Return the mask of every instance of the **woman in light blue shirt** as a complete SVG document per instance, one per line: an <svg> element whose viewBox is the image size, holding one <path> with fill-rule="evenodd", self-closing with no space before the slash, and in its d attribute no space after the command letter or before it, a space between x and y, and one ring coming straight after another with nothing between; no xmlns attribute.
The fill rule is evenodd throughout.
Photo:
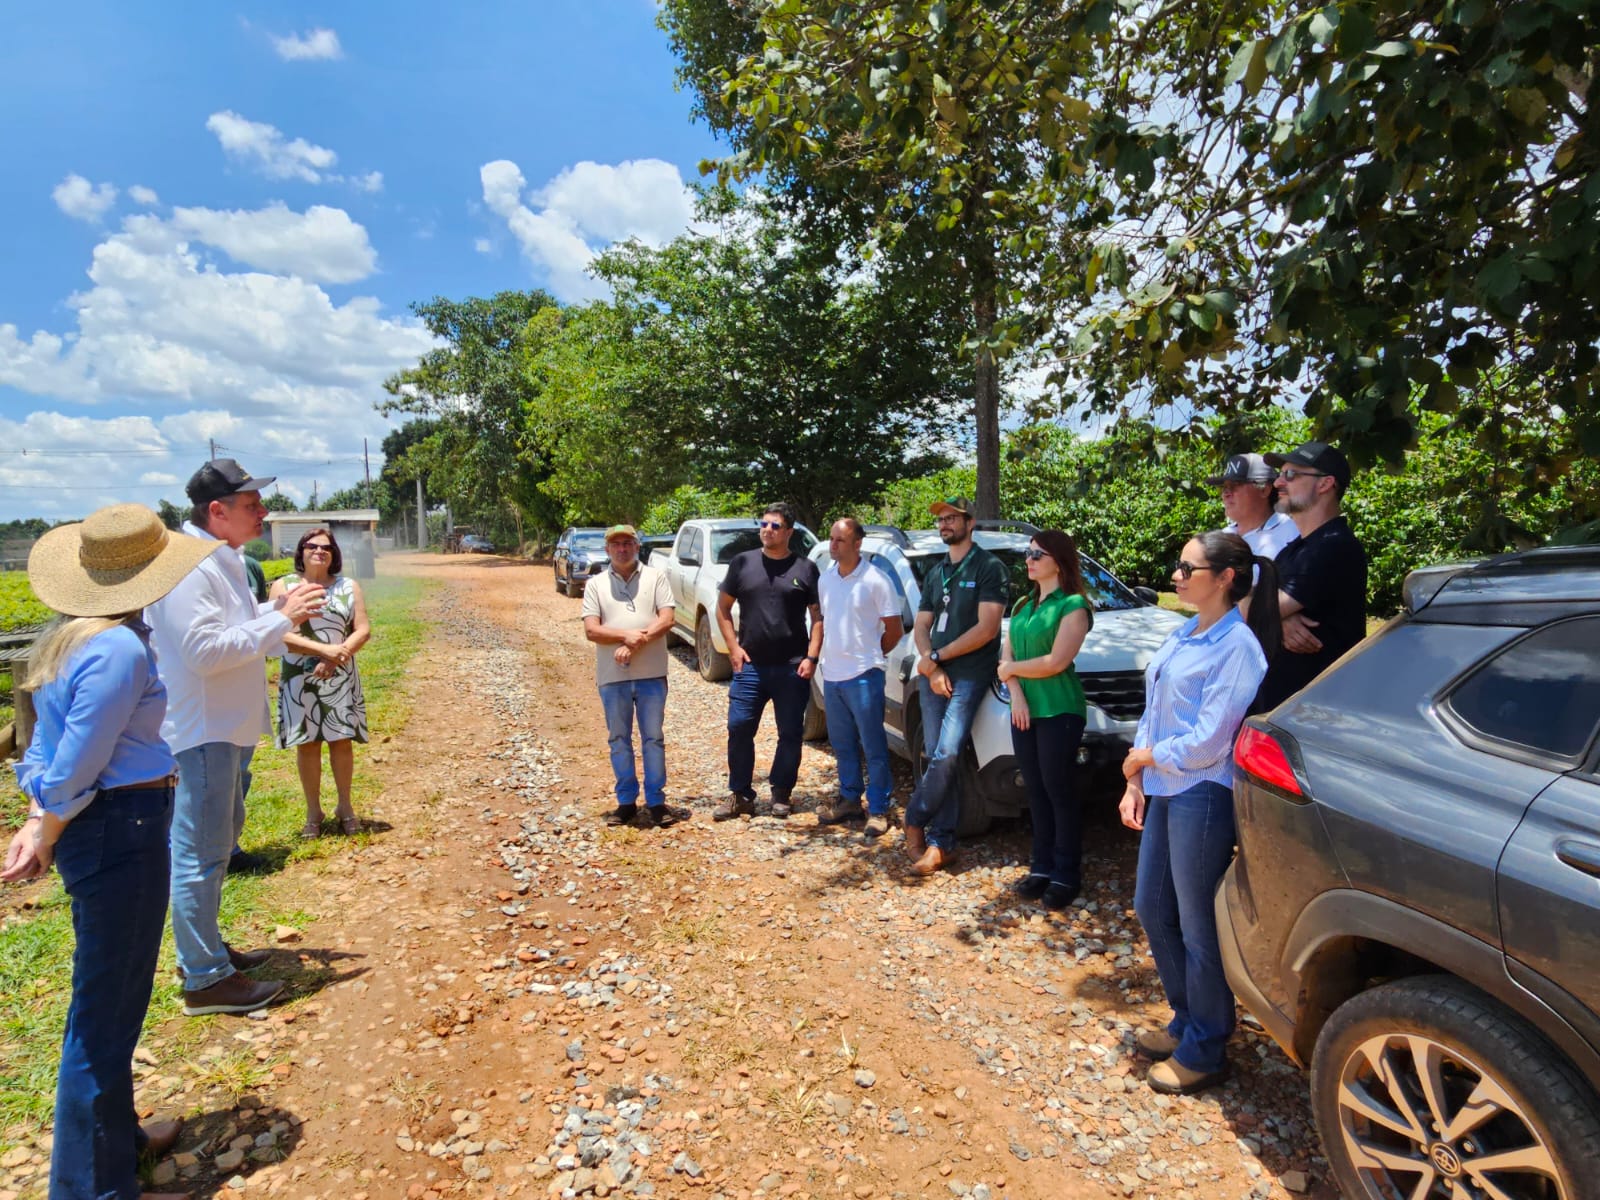
<svg viewBox="0 0 1600 1200"><path fill-rule="evenodd" d="M30 814L8 847L0 881L34 880L56 865L70 899L75 939L71 997L58 1076L49 1195L55 1200L136 1200L141 1194L136 1162L142 1149L164 1152L178 1137L176 1122L141 1129L136 1118L131 1063L151 994L168 901L168 848L175 761L160 733L167 699L139 612L164 595L220 544L168 532L152 510L131 503L100 510L80 524L58 527L37 542L29 558L29 580L38 599L64 616L39 641L24 689L32 693L37 716L34 736L16 772Z"/></svg>
<svg viewBox="0 0 1600 1200"><path fill-rule="evenodd" d="M1235 1002L1223 972L1212 905L1214 891L1233 855L1232 750L1234 739L1279 642L1281 627L1277 604L1253 604L1248 626L1237 606L1251 589L1254 566L1264 595L1276 596L1277 578L1272 561L1255 555L1239 535L1212 531L1188 541L1171 577L1178 596L1198 613L1169 637L1146 668L1146 708L1123 768L1128 784L1120 807L1124 824L1142 832L1134 902L1174 1016L1164 1029L1142 1031L1136 1039L1140 1052L1155 1061L1146 1078L1154 1091L1184 1095L1224 1081L1228 1073L1224 1047L1234 1025Z"/></svg>

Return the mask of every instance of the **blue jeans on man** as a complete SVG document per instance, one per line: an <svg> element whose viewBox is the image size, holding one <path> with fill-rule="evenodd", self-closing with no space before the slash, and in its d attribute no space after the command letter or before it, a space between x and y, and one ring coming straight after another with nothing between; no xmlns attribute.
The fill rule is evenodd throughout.
<svg viewBox="0 0 1600 1200"><path fill-rule="evenodd" d="M171 831L171 917L178 963L188 993L206 989L235 974L219 926L220 905L228 859L244 825L245 810L240 767L245 747L213 741L176 753L179 772Z"/></svg>
<svg viewBox="0 0 1600 1200"><path fill-rule="evenodd" d="M742 799L754 800L755 736L768 701L773 707L779 737L768 776L774 801L786 802L796 784L801 757L805 711L810 695L810 681L799 676L793 663L762 664L748 663L730 680L729 691L727 760L730 792Z"/></svg>
<svg viewBox="0 0 1600 1200"><path fill-rule="evenodd" d="M665 704L668 690L667 679L663 677L629 680L602 685L599 690L607 726L610 761L615 780L616 806L624 808L636 805L640 790L633 743L633 727L637 720L643 761L644 791L647 807L654 808L664 804L667 775L663 733Z"/></svg>
<svg viewBox="0 0 1600 1200"><path fill-rule="evenodd" d="M1204 781L1174 796L1148 796L1136 878L1135 909L1146 932L1156 967L1174 1015L1166 1030L1179 1041L1172 1059L1190 1070L1211 1073L1225 1068L1225 1044L1235 1025L1235 1001L1224 976L1213 905L1215 890L1232 859L1235 837L1232 790L1225 784Z"/></svg>
<svg viewBox="0 0 1600 1200"><path fill-rule="evenodd" d="M892 768L884 725L885 671L877 667L847 680L823 683L823 693L829 738L835 753L840 795L847 803L859 804L865 790L869 816L888 813L892 788ZM863 748L865 752L866 780L863 784Z"/></svg>
<svg viewBox="0 0 1600 1200"><path fill-rule="evenodd" d="M906 807L905 826L923 829L926 843L947 852L954 851L960 812L959 766L961 753L970 733L981 703L991 683L988 679L952 680L952 695L948 698L935 693L927 676L918 676L924 746L929 762Z"/></svg>
<svg viewBox="0 0 1600 1200"><path fill-rule="evenodd" d="M166 787L102 792L64 829L55 849L55 863L70 899L75 939L71 1000L64 1033L55 1104L49 1195L136 1200L142 1193L137 1171L139 1134L131 1063L149 1005L166 915L169 883L168 832L173 800Z"/></svg>

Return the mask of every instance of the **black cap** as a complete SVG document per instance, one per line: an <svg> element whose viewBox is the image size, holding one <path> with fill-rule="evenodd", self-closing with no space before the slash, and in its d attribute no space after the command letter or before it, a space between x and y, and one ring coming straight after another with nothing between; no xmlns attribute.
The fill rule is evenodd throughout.
<svg viewBox="0 0 1600 1200"><path fill-rule="evenodd" d="M1208 485L1215 486L1225 483L1239 482L1254 483L1270 483L1276 478L1277 472L1260 454L1236 454L1229 457L1221 474L1208 477L1206 481Z"/></svg>
<svg viewBox="0 0 1600 1200"><path fill-rule="evenodd" d="M232 458L211 460L194 473L186 485L186 493L193 504L202 504L241 492L261 491L277 477L253 477Z"/></svg>
<svg viewBox="0 0 1600 1200"><path fill-rule="evenodd" d="M1337 449L1319 441L1308 441L1287 455L1267 454L1263 456L1266 462L1274 467L1295 466L1305 467L1333 478L1338 485L1341 492L1348 487L1351 479L1351 468L1344 454Z"/></svg>

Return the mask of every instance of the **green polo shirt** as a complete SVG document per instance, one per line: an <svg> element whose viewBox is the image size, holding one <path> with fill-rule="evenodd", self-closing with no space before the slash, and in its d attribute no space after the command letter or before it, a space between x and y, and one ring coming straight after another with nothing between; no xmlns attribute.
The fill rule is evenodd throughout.
<svg viewBox="0 0 1600 1200"><path fill-rule="evenodd" d="M1088 608L1084 596L1057 588L1036 607L1029 596L1019 601L1011 616L1009 630L1013 661L1020 661L1048 655L1053 647L1062 621L1069 612ZM1007 685L1013 688L1020 684L1031 715L1035 718L1047 718L1065 714L1086 715L1086 697L1074 665L1069 664L1064 671L1044 678L1012 678ZM1091 626L1094 614L1089 609Z"/></svg>
<svg viewBox="0 0 1600 1200"><path fill-rule="evenodd" d="M934 620L930 635L931 649L940 649L978 624L980 603L996 603L1004 606L1008 599L1009 581L1006 568L994 555L974 544L959 564L952 564L947 556L931 568L923 581L919 611L933 613ZM939 663L952 680L992 680L999 661L1000 638L998 633L992 641L972 652Z"/></svg>

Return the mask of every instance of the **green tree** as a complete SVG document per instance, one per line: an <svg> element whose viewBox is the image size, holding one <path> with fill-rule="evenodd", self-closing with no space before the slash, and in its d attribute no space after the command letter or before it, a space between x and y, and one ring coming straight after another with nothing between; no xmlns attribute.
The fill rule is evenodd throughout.
<svg viewBox="0 0 1600 1200"><path fill-rule="evenodd" d="M971 356L979 511L998 516L1001 374L1008 359L1043 335L1053 314L1039 285L1077 269L1084 234L1114 220L1113 199L1149 189L1163 139L1124 117L1138 106L1130 93L1146 77L1123 43L1111 37L1120 9L1112 0L1066 5L961 2L908 5L896 0L804 0L745 6L714 0L665 0L661 18L684 64L680 77L697 95L697 111L732 142L737 152L715 166L724 179L763 172L799 219L871 254L883 285L922 304L949 302L942 331Z"/></svg>
<svg viewBox="0 0 1600 1200"><path fill-rule="evenodd" d="M156 510L165 527L172 530L180 530L183 524L187 520L192 507L185 502L182 506L161 498L158 502Z"/></svg>
<svg viewBox="0 0 1600 1200"><path fill-rule="evenodd" d="M288 496L279 491L275 490L263 498L263 504L269 511L280 512L291 512L298 511L298 505Z"/></svg>

